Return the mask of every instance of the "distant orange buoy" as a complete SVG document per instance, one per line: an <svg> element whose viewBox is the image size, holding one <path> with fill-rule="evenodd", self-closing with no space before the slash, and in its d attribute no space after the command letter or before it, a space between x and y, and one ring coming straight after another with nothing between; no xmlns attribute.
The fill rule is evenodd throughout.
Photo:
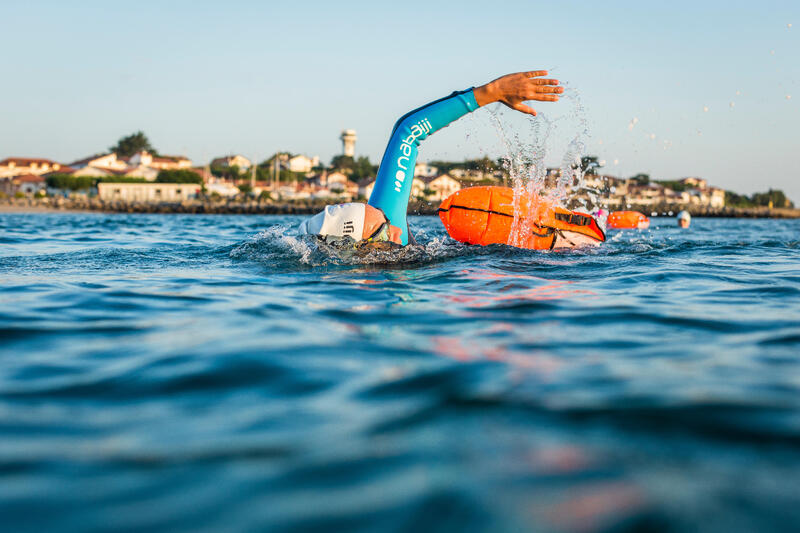
<svg viewBox="0 0 800 533"><path fill-rule="evenodd" d="M607 229L646 229L650 226L650 221L648 217L641 213L636 211L617 211L610 213L607 219Z"/></svg>
<svg viewBox="0 0 800 533"><path fill-rule="evenodd" d="M439 208L439 215L450 236L457 241L473 244L485 245L494 244L509 244L514 217L514 191L510 187L482 186L462 189L443 200ZM571 211L547 204L543 201L537 204L537 212L530 222L531 228L529 234L518 236L519 247L530 249L549 249L599 243L605 241L605 235L591 215ZM529 217L527 206L521 205L520 219Z"/></svg>

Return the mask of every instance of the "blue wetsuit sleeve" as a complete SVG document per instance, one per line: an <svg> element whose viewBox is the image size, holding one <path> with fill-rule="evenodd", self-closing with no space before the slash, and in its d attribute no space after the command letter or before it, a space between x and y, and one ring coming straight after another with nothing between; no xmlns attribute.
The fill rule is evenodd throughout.
<svg viewBox="0 0 800 533"><path fill-rule="evenodd" d="M449 96L425 105L408 113L399 119L395 125L387 147L380 164L375 184L368 203L373 206L382 209L392 224L402 229L402 245L408 244L409 238L407 219L407 210L412 188L419 143L438 130L445 127L462 116L479 108L471 88L465 91L455 92Z"/></svg>

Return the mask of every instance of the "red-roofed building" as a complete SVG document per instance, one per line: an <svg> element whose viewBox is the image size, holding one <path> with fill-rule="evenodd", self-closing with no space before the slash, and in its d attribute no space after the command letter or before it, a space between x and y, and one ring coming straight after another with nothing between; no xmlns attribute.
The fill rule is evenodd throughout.
<svg viewBox="0 0 800 533"><path fill-rule="evenodd" d="M40 175L49 172L59 170L62 166L61 164L48 159L38 158L26 158L13 157L0 160L0 178L23 175L27 174Z"/></svg>

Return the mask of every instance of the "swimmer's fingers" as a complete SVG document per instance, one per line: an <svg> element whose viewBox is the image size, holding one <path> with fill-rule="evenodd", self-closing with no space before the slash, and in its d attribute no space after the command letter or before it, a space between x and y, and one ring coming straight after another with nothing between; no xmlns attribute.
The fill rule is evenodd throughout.
<svg viewBox="0 0 800 533"><path fill-rule="evenodd" d="M528 80L530 84L539 85L559 85L559 80L555 79L544 79L540 78L538 79L532 79Z"/></svg>
<svg viewBox="0 0 800 533"><path fill-rule="evenodd" d="M515 102L517 103L507 104L511 108L521 112L527 114L534 116L537 116L537 112L532 108L520 102Z"/></svg>
<svg viewBox="0 0 800 533"><path fill-rule="evenodd" d="M527 93L528 96L543 94L562 94L564 91L563 87L542 86L538 86L528 90Z"/></svg>
<svg viewBox="0 0 800 533"><path fill-rule="evenodd" d="M559 101L559 96L555 94L537 94L526 99L533 100L551 102L555 102Z"/></svg>
<svg viewBox="0 0 800 533"><path fill-rule="evenodd" d="M535 71L529 71L521 73L523 75L528 78L543 76L547 76L548 72L547 70L537 70Z"/></svg>

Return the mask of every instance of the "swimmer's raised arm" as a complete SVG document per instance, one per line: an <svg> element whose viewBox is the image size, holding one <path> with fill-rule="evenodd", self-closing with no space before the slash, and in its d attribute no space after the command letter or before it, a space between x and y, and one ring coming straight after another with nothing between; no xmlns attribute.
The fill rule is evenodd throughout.
<svg viewBox="0 0 800 533"><path fill-rule="evenodd" d="M380 165L374 188L369 200L370 205L384 211L392 225L402 229L401 244L406 245L410 240L407 223L407 210L411 192L415 165L420 142L464 115L492 102L500 102L518 111L535 116L537 111L522 103L531 100L556 102L564 89L558 86L558 80L541 78L547 75L547 70L537 70L506 75L479 87L457 92L416 109L401 117L395 125Z"/></svg>
<svg viewBox="0 0 800 533"><path fill-rule="evenodd" d="M320 235L350 236L357 240L373 241L377 239L386 239L404 245L414 241L408 230L407 211L413 183L415 166L420 142L464 115L490 103L499 102L517 111L536 116L536 111L522 102L531 100L556 102L563 91L558 80L542 78L548 74L546 70L535 70L505 75L479 87L458 91L406 113L395 124L380 164L375 183L366 208L357 208L346 203L342 209L328 209L302 225L303 233L312 233Z"/></svg>
<svg viewBox="0 0 800 533"><path fill-rule="evenodd" d="M559 94L563 93L563 87L558 86L559 80L542 78L549 73L545 70L536 70L506 75L484 85L473 89L473 94L478 105L482 106L495 102L499 102L517 111L535 116L537 111L522 102L532 100L554 102L559 100Z"/></svg>

